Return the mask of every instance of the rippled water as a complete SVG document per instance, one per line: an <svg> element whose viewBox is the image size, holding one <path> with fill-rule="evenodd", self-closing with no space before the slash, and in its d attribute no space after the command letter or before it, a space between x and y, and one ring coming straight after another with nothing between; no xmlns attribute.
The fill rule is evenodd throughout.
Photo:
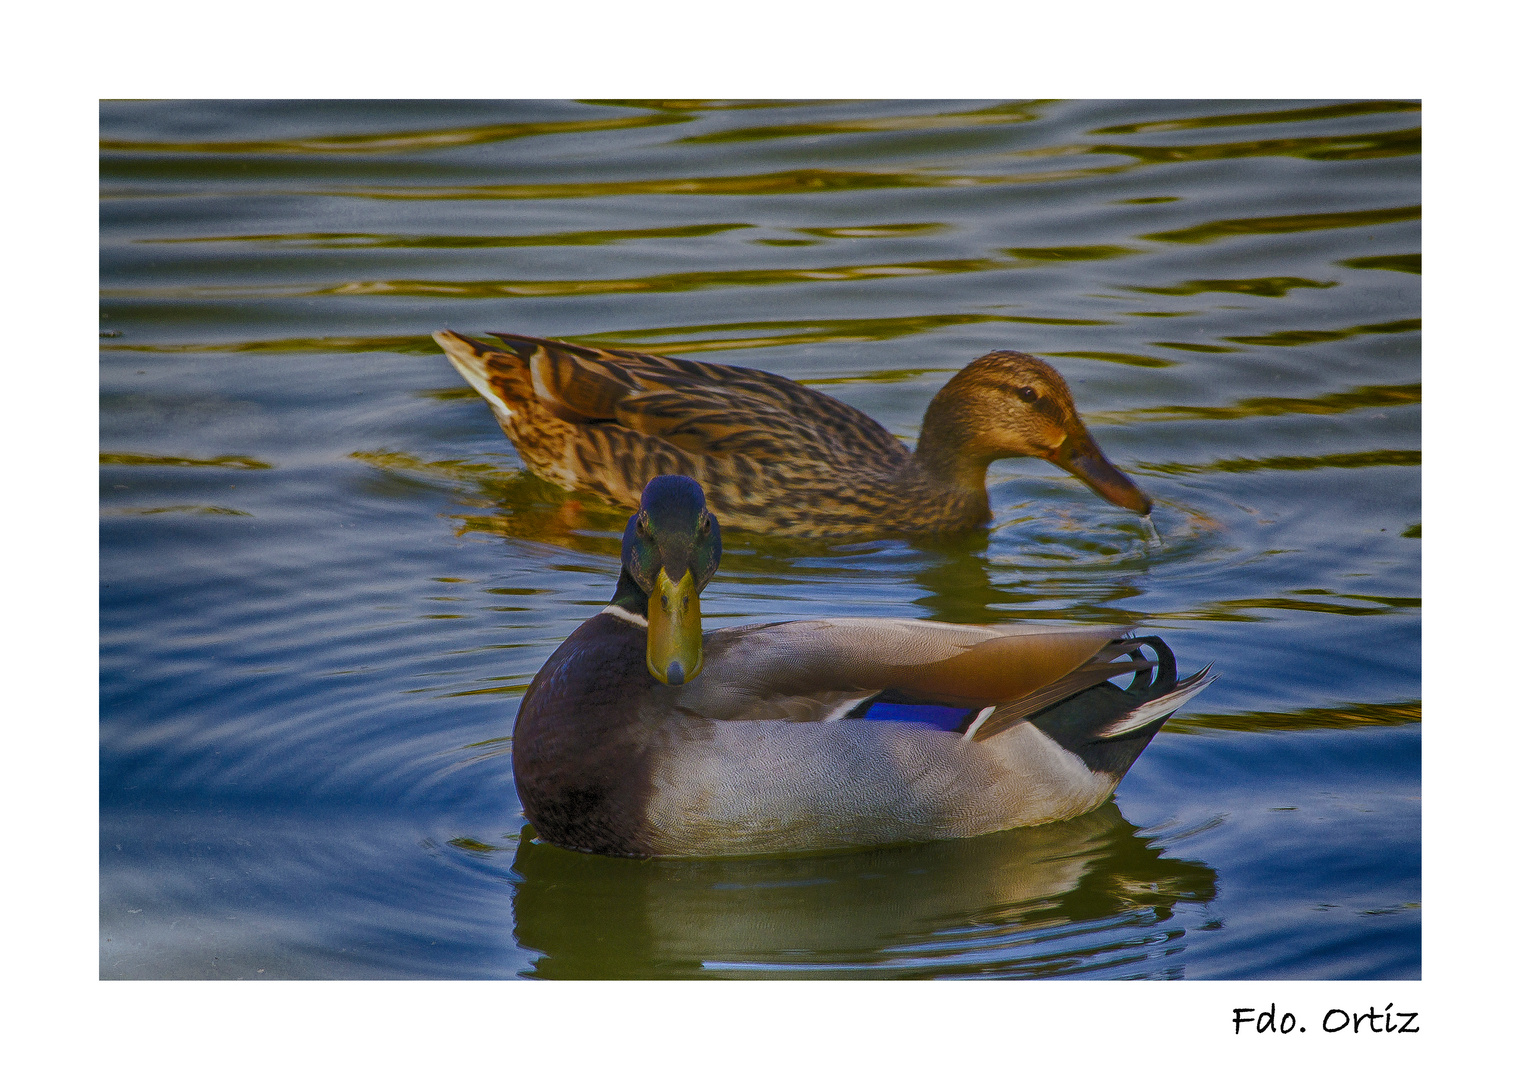
<svg viewBox="0 0 1521 1080"><path fill-rule="evenodd" d="M760 977L1415 978L1420 976L1420 188L1418 107L1404 102L128 102L101 106L101 973L103 977ZM623 514L535 480L427 335L438 328L545 335L762 367L819 386L912 440L927 401L956 368L994 347L1037 352L1064 372L1102 447L1155 498L1161 542L1049 464L1003 461L990 474L993 528L960 541L817 544L735 538L703 602L710 625L834 613L996 620L1142 621L1163 632L1187 670L1213 660L1221 678L1164 729L1103 809L1071 822L966 841L794 858L646 862L575 855L526 841L511 778L511 726L525 684L558 643L612 594Z"/></svg>

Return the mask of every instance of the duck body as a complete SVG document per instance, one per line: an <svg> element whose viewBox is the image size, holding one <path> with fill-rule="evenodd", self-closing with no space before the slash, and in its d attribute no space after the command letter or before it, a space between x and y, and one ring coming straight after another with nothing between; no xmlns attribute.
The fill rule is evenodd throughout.
<svg viewBox="0 0 1521 1080"><path fill-rule="evenodd" d="M974 835L1071 818L1102 805L1169 715L1208 683L1206 672L1179 681L1171 651L1156 638L1125 638L1128 627L978 627L899 619L837 618L726 628L700 635L700 651L669 662L673 641L701 623L696 597L717 564L717 538L651 554L659 544L636 536L646 504L625 533L624 571L612 604L578 628L547 661L525 693L514 734L513 771L525 814L543 840L566 848L612 855L729 855L870 846ZM686 628L667 634L669 611L688 613ZM1124 690L1107 680L1120 674L1133 680ZM649 489L684 480L661 477Z"/></svg>
<svg viewBox="0 0 1521 1080"><path fill-rule="evenodd" d="M986 467L1001 456L1041 456L1070 471L1101 496L1138 513L1150 513L1150 500L1103 456L1084 427L1061 376L1038 359L1014 352L989 353L958 373L929 405L917 449L911 451L866 414L781 376L746 368L580 346L551 340L497 333L501 347L443 330L433 335L456 368L487 401L529 470L565 488L591 492L614 504L637 508L644 486L657 475L680 474L697 480L726 526L775 535L838 538L885 534L952 533L984 526L991 518L986 488Z"/></svg>
<svg viewBox="0 0 1521 1080"><path fill-rule="evenodd" d="M1127 693L1104 681L1034 719L997 706L983 723L1011 721L986 739L916 721L828 717L832 713L857 713L875 697L904 697L876 684L890 681L891 659L934 644L942 662L990 640L1012 645L1007 654L1056 649L1069 657L1098 652L1117 638L1117 628L1079 628L1019 634L904 620L842 619L741 627L704 634L705 670L695 682L679 687L658 684L646 671L644 628L606 611L583 624L547 662L525 696L514 735L514 771L523 809L541 838L560 847L615 855L727 855L869 846L978 835L1075 817L1102 805L1173 709L1197 692L1204 680L1171 684L1170 691ZM879 673L860 679L829 677L828 668L852 660ZM1138 726L1106 739L1100 732L1149 707ZM1013 696L1014 688L985 692L963 710L974 721L988 696ZM965 700L946 689L930 709ZM811 660L807 672L787 663L799 653Z"/></svg>

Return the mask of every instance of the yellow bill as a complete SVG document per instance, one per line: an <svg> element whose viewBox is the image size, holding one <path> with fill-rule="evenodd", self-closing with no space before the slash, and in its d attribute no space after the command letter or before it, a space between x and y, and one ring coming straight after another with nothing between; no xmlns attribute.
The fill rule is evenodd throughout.
<svg viewBox="0 0 1521 1080"><path fill-rule="evenodd" d="M681 685L694 679L703 663L701 614L698 589L690 571L686 572L678 583L673 583L662 566L657 575L654 592L649 597L648 622L647 666L656 680L669 685Z"/></svg>

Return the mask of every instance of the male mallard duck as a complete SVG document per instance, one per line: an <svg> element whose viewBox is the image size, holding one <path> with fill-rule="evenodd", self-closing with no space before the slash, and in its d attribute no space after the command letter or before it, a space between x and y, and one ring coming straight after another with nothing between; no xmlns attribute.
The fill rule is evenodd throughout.
<svg viewBox="0 0 1521 1080"><path fill-rule="evenodd" d="M542 839L566 848L621 855L713 855L825 849L976 835L1075 817L1102 804L1169 715L1211 681L1204 670L1180 682L1172 652L1156 638L1123 638L1129 627L978 627L899 619L841 618L743 626L702 633L699 594L719 566L721 532L698 484L683 475L651 480L623 536L622 574L610 604L579 627L543 665L523 698L513 738L514 775L525 813ZM1105 680L1132 671L1135 681L1124 691Z"/></svg>
<svg viewBox="0 0 1521 1080"><path fill-rule="evenodd" d="M564 488L591 491L615 504L636 508L645 484L657 475L682 474L698 479L728 526L776 535L835 538L890 533L937 533L972 529L990 521L985 471L997 458L1041 457L1070 472L1110 502L1145 516L1151 509L1150 499L1102 455L1081 420L1063 378L1046 363L1020 352L998 351L979 358L955 375L930 402L913 453L866 414L781 376L752 369L580 346L538 338L498 333L504 348L443 330L432 335L461 374L489 403L529 469Z"/></svg>

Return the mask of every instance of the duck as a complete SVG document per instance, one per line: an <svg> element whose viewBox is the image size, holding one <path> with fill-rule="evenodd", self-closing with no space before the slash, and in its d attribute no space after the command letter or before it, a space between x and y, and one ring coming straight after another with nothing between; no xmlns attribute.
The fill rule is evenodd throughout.
<svg viewBox="0 0 1521 1080"><path fill-rule="evenodd" d="M700 594L719 568L721 528L700 484L685 475L663 475L648 482L622 536L621 572L610 602L571 633L537 672L520 705L512 738L513 781L537 840L582 852L619 856L730 856L882 846L979 835L1073 818L1103 805L1167 718L1214 679L1209 668L1179 680L1174 653L1157 636L1132 636L1133 626L957 625L912 619L839 617L702 629ZM1129 675L1124 688L1109 680Z"/></svg>
<svg viewBox="0 0 1521 1080"><path fill-rule="evenodd" d="M890 535L956 534L976 530L992 520L986 484L987 467L997 459L1022 456L1042 458L1067 471L1112 504L1149 518L1153 502L1135 483L1105 457L1084 425L1063 377L1045 362L1022 352L995 350L973 361L954 375L928 404L916 447L911 451L867 414L784 377L758 370L498 332L498 346L444 329L432 335L464 380L484 397L530 471L568 490L590 492L617 507L637 508L646 483L658 475L687 475L702 484L715 511L734 529L777 536L844 540Z"/></svg>

